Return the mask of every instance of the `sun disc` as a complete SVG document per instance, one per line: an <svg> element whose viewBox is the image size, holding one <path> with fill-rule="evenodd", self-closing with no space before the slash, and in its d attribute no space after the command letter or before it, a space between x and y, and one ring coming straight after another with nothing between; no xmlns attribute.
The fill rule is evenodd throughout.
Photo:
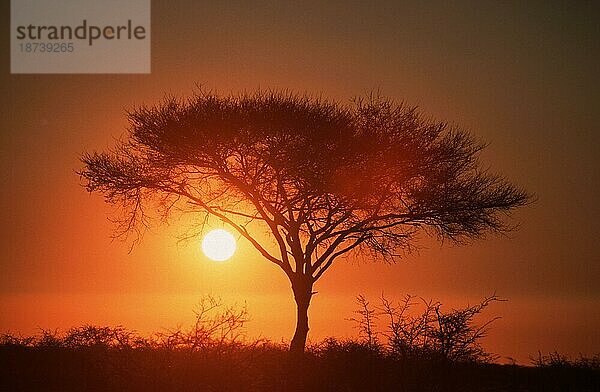
<svg viewBox="0 0 600 392"><path fill-rule="evenodd" d="M213 229L204 236L202 243L202 251L208 258L214 261L225 261L232 257L236 249L236 241L233 235L227 231L222 229Z"/></svg>

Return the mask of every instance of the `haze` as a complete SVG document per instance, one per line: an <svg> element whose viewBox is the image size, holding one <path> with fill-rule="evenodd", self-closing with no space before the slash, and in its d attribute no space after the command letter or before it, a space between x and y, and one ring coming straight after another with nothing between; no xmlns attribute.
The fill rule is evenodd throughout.
<svg viewBox="0 0 600 392"><path fill-rule="evenodd" d="M203 293L220 294L228 303L246 301L251 318L249 333L278 340L292 335L295 310L286 278L241 240L233 258L225 263L212 263L200 253L200 239L179 244L176 237L186 229L185 219L168 227L154 227L129 254L130 242L111 241L110 208L80 187L78 157L83 151L107 149L125 130L124 108L160 100L165 93L188 96L197 82L224 93L262 88L285 88L319 94L342 101L374 89L419 106L433 117L465 126L489 144L484 154L485 164L537 195L537 203L518 212L513 219L521 227L508 237L493 237L462 247L422 240L420 251L394 265L338 263L318 285L311 309L311 339L357 334L350 322L356 295L362 293L374 300L383 293L393 299L409 293L440 300L449 307L473 303L494 292L510 301L491 306L488 316L501 316L484 343L487 350L525 362L538 350L588 354L600 351L600 264L597 242L600 229L598 148L600 144L596 114L598 103L599 28L592 5L549 2L529 5L461 3L422 4L319 2L211 5L183 1L152 4L152 73L148 75L9 75L9 34L3 35L0 156L1 181L0 331L35 332L37 328L63 328L84 323L119 324L145 332L192 322L191 308ZM8 4L3 4L2 23L9 30Z"/></svg>

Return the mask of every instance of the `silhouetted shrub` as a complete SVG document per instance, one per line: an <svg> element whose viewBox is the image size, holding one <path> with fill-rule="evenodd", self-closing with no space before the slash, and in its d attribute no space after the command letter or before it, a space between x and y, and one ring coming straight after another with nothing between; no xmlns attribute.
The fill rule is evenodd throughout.
<svg viewBox="0 0 600 392"><path fill-rule="evenodd" d="M213 350L230 350L240 345L240 341L245 337L244 326L248 319L247 307L225 306L220 299L212 296L204 296L199 302L195 310L195 321L192 327L187 330L178 329L154 334L151 340L151 345L171 349L183 349L195 351L209 348Z"/></svg>
<svg viewBox="0 0 600 392"><path fill-rule="evenodd" d="M151 345L146 339L140 336L133 331L126 330L123 326L109 327L102 327L90 325L83 325L85 326L69 329L66 334L62 339L62 343L67 347L75 348L88 347L92 347L119 348L117 349L130 348L147 347Z"/></svg>
<svg viewBox="0 0 600 392"><path fill-rule="evenodd" d="M600 354L596 354L591 357L587 357L581 354L579 358L573 359L566 355L554 351L549 353L546 356L539 351L537 357L531 357L531 361L533 365L542 368L576 368L600 371Z"/></svg>
<svg viewBox="0 0 600 392"><path fill-rule="evenodd" d="M396 304L382 296L380 306L372 308L364 296L358 295L357 300L359 308L355 313L361 317L349 319L357 324L360 336L366 344L377 350L386 350L389 354L402 359L446 360L457 362L490 362L498 358L493 354L486 352L479 342L486 335L489 325L499 317L493 318L482 324L476 324L475 319L490 303L499 300L495 295L486 298L477 305L443 312L441 302L427 301L421 298L417 303L414 296L408 295ZM383 316L386 320L385 332L376 332L376 323ZM384 343L380 342L379 335L384 337ZM421 305L415 313L414 308Z"/></svg>

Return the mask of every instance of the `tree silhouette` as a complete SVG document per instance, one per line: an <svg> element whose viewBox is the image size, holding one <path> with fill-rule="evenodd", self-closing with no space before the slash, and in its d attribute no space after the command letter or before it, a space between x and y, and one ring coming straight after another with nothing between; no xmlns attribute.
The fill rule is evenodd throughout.
<svg viewBox="0 0 600 392"><path fill-rule="evenodd" d="M419 231L460 242L480 236L489 231L505 231L511 229L501 221L504 214L529 202L530 196L501 177L480 169L477 157L483 146L463 130L424 118L416 109L376 96L357 99L347 105L331 102L324 99L284 92L259 92L235 96L222 96L202 90L187 100L168 98L158 105L137 107L128 113L129 122L128 137L107 153L84 153L82 160L85 166L80 172L87 190L103 194L107 202L121 207L118 234L134 232L147 225L150 209L167 219L175 207L217 218L230 226L253 245L263 257L281 268L290 281L297 307L297 324L290 348L293 352L303 352L309 328L308 311L315 283L339 257L352 253L393 262L402 251L410 250ZM250 222L261 222L272 237L275 250L261 241L255 230L247 228Z"/></svg>

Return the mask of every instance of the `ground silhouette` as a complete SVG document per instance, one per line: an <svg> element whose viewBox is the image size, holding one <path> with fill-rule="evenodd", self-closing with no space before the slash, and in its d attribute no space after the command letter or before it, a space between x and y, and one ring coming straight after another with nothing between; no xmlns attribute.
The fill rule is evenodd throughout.
<svg viewBox="0 0 600 392"><path fill-rule="evenodd" d="M492 358L479 350L463 351L470 355L454 356L437 344L425 344L417 337L413 342L392 339L386 342L366 336L352 340L328 339L308 347L304 356L292 355L286 345L263 341L243 342L241 331L247 315L245 309L225 307L209 298L201 303L194 322L188 330L165 331L146 337L121 327L83 326L71 329L62 334L55 331L43 331L34 337L20 337L7 334L0 336L0 390L13 391L346 391L594 391L600 390L600 356L572 360L557 353L536 356L530 366L502 365L489 362ZM471 322L455 324L462 330L475 331L485 324L473 324L473 310L482 309L481 304L445 313L438 309L440 315L464 315ZM395 320L404 332L423 312L413 316L398 313L394 307ZM477 336L470 345L478 348Z"/></svg>

